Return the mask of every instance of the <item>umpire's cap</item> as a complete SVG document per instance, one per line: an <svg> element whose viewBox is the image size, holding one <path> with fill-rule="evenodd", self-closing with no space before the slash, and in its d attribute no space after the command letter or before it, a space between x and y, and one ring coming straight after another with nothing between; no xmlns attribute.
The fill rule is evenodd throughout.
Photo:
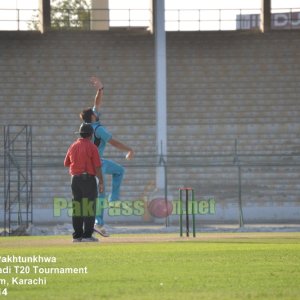
<svg viewBox="0 0 300 300"><path fill-rule="evenodd" d="M89 135L93 134L93 130L94 131L92 126L90 124L86 123L82 123L79 128L79 131L74 133L81 134L89 134Z"/></svg>

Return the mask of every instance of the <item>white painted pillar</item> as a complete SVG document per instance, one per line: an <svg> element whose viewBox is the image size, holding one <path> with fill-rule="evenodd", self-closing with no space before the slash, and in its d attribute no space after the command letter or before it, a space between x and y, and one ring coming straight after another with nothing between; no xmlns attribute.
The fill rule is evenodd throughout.
<svg viewBox="0 0 300 300"><path fill-rule="evenodd" d="M164 0L153 0L153 12L154 24L155 46L156 74L156 151L157 155L163 155L163 157L166 161L167 147L167 88L166 65L166 44L165 21L165 9ZM163 165L157 167L156 174L156 187L159 189L164 189L165 185L165 176L164 169Z"/></svg>
<svg viewBox="0 0 300 300"><path fill-rule="evenodd" d="M90 26L91 30L109 30L109 5L108 0L92 0L91 3L91 22Z"/></svg>

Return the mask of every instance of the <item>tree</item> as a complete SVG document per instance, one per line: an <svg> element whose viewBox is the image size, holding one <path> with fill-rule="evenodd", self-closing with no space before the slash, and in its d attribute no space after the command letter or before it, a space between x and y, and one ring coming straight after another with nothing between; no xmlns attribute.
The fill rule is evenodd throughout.
<svg viewBox="0 0 300 300"><path fill-rule="evenodd" d="M51 29L77 29L90 30L90 0L51 0ZM37 15L35 15L28 25L29 30L39 30L39 24Z"/></svg>
<svg viewBox="0 0 300 300"><path fill-rule="evenodd" d="M51 29L58 29L62 28L67 29L76 28L90 30L90 6L87 0L52 0L51 11Z"/></svg>

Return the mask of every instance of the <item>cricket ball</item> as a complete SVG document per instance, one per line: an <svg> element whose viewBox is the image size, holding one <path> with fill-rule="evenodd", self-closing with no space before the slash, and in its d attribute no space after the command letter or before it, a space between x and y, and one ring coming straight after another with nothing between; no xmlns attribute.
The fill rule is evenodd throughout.
<svg viewBox="0 0 300 300"><path fill-rule="evenodd" d="M148 202L148 210L150 214L154 217L159 218L164 218L168 216L172 213L173 207L172 202L168 200L167 201L163 198L155 198Z"/></svg>

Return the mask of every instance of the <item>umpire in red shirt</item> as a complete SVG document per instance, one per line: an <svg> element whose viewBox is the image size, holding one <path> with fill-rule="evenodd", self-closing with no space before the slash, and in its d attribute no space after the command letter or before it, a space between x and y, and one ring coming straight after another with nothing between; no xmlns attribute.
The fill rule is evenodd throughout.
<svg viewBox="0 0 300 300"><path fill-rule="evenodd" d="M100 157L97 148L91 141L93 134L93 129L90 124L82 123L78 132L81 137L76 140L68 149L64 162L64 166L69 168L69 172L72 178L71 181L71 186L73 197L73 212L72 221L74 230L73 237L73 242L96 242L99 240L91 236L94 230L94 226L96 210L96 200L98 195L97 184L95 176L97 176L99 180L99 193L103 192L103 182Z"/></svg>

